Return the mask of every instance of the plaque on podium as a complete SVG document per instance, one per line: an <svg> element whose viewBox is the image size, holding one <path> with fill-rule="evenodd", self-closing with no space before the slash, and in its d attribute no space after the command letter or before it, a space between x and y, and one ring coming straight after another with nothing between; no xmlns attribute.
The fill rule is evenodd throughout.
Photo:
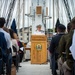
<svg viewBox="0 0 75 75"><path fill-rule="evenodd" d="M43 35L32 35L31 38L31 64L42 64L47 63L47 36Z"/></svg>

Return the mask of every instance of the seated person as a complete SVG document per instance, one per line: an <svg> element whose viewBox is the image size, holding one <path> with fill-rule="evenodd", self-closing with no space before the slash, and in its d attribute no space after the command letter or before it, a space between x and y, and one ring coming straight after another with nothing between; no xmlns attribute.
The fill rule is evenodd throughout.
<svg viewBox="0 0 75 75"><path fill-rule="evenodd" d="M12 56L14 65L16 66L16 61L13 59L16 59L16 56L19 50L19 45L18 47L17 41L14 37L15 32L11 29L9 29L10 37L11 35L11 40L12 52Z"/></svg>
<svg viewBox="0 0 75 75"><path fill-rule="evenodd" d="M21 41L18 40L19 52L18 50L20 58L20 61L21 63L24 55L24 47Z"/></svg>

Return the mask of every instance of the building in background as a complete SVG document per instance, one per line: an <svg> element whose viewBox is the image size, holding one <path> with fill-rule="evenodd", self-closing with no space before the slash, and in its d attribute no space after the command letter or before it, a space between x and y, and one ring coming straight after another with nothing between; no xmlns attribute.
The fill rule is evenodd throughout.
<svg viewBox="0 0 75 75"><path fill-rule="evenodd" d="M20 34L19 38L20 40L25 42L29 42L32 34L32 26L28 26L30 27L24 27L24 35L23 32L23 28L20 29L19 34ZM23 34L24 36L24 41L23 38Z"/></svg>

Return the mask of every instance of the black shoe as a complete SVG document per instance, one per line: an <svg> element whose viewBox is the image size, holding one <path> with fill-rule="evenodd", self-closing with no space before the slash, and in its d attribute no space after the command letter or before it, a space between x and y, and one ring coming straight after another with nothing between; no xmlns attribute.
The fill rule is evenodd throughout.
<svg viewBox="0 0 75 75"><path fill-rule="evenodd" d="M57 75L57 72L56 72L52 75Z"/></svg>
<svg viewBox="0 0 75 75"><path fill-rule="evenodd" d="M27 62L30 60L28 59L24 60Z"/></svg>
<svg viewBox="0 0 75 75"><path fill-rule="evenodd" d="M19 65L18 67L23 67Z"/></svg>

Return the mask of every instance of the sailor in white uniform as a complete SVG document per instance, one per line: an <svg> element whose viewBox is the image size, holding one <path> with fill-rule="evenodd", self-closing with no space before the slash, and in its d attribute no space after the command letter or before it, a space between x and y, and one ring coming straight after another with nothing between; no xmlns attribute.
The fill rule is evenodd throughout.
<svg viewBox="0 0 75 75"><path fill-rule="evenodd" d="M36 26L37 30L32 34L35 35L45 35L44 31L42 30L41 29L41 25L38 25ZM28 50L26 50L25 58L28 59L30 59L30 51ZM32 41L28 42L26 46L27 48L31 48L31 42Z"/></svg>
<svg viewBox="0 0 75 75"><path fill-rule="evenodd" d="M45 33L42 29L41 31L41 25L37 25L36 27L37 29L34 33L33 35L45 35Z"/></svg>

